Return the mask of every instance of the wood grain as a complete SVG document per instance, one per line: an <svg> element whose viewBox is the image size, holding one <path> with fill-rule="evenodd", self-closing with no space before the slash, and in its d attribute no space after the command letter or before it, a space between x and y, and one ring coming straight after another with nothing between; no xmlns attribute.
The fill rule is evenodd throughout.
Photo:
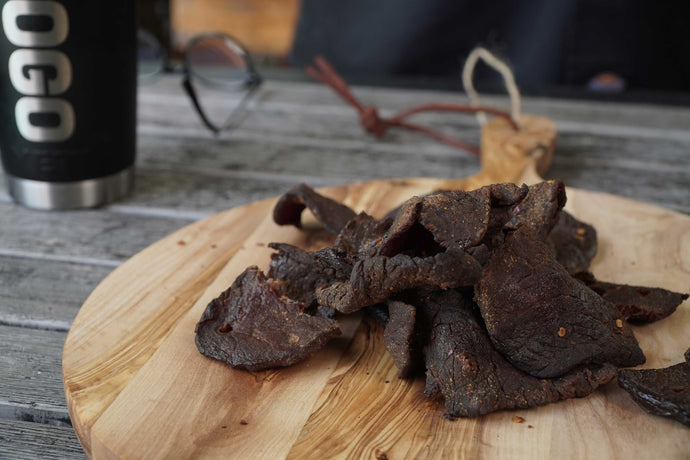
<svg viewBox="0 0 690 460"><path fill-rule="evenodd" d="M231 453L238 458L301 456L309 452L346 457L385 453L389 456L447 454L458 457L514 455L533 458L587 454L587 449L605 449L615 458L619 452L657 453L662 444L671 458L689 449L690 435L682 426L645 414L613 384L591 397L518 412L527 422L513 423L513 412L501 412L474 420L445 421L438 406L420 396L421 382L399 381L372 325L350 325L344 337L307 362L284 370L253 374L233 370L198 354L193 341L193 328L208 301L224 289L245 266L255 263L265 267L269 258L264 244L275 239L313 248L324 243L323 233L302 233L277 227L268 219L271 201L227 212L188 227L159 242L116 270L85 303L65 344L63 363L65 388L75 429L91 458L190 456L226 457ZM601 278L659 285L670 289L687 290L690 225L689 217L615 197L569 189L569 208L579 217L594 223L599 230L602 250L593 267ZM652 367L679 362L687 341L690 310L687 301L672 318L635 330ZM438 181L382 181L329 190L334 196L375 213L396 203L408 192L432 188ZM218 273L200 271L209 284L177 282L168 278L182 267L199 264L215 243L229 261ZM186 237L195 250L176 246ZM580 444L583 434L597 443Z"/></svg>
<svg viewBox="0 0 690 460"><path fill-rule="evenodd" d="M0 323L5 326L1 340L6 344L0 362L0 458L71 458L80 443L65 425L53 431L53 423L69 424L60 369L60 354L65 335L49 328L65 331L88 295L112 269L147 246L187 224L225 210L278 194L300 180L320 187L390 177L421 176L444 178L463 177L477 173L479 160L429 141L423 136L393 131L379 141L363 133L352 110L327 88L310 82L290 82L282 75L269 74L240 128L214 136L203 127L180 84L179 75L166 75L154 83L139 86L137 172L135 192L112 206L82 213L65 213L66 219L45 215L12 204L0 174ZM645 104L525 97L524 111L554 118L560 131L557 152L547 178L560 178L573 187L612 193L690 214L690 162L686 161L690 137L690 108ZM363 102L378 104L385 115L429 101L467 101L462 93L357 86L353 89ZM474 117L427 114L414 119L476 143L480 134ZM507 98L488 95L484 100L492 106L509 107ZM625 268L625 274L635 274L635 266ZM542 431L539 440L549 435L550 429Z"/></svg>
<svg viewBox="0 0 690 460"><path fill-rule="evenodd" d="M271 241L287 242L312 250L330 243L331 239L309 218L304 231L276 226L271 220L272 199L226 211L186 227L152 245L116 269L88 298L70 329L63 351L63 374L66 396L74 427L88 455L93 458L164 458L168 457L249 458L375 458L426 457L461 458L571 458L602 452L611 456L662 452L672 458L690 450L690 434L680 425L645 414L613 384L591 396L526 411L503 411L476 419L445 420L438 402L421 396L423 381L397 379L394 364L383 348L379 327L354 315L343 322L343 335L309 360L286 369L254 373L234 370L199 354L194 344L194 327L209 301L223 291L247 265L267 266L270 253L266 246ZM601 250L592 267L596 275L606 280L633 282L687 291L690 253L690 217L605 194L568 189L568 210L598 228ZM536 181L539 162L549 161L555 129L533 118L536 142L527 142L518 135L490 124L494 147L488 147L481 173L463 180L415 179L381 180L323 189L324 194L378 217L410 196L448 187L473 188L488 180ZM635 330L648 357L647 366L664 366L679 361L687 345L690 310L687 301L672 318ZM515 415L525 419L515 424Z"/></svg>
<svg viewBox="0 0 690 460"><path fill-rule="evenodd" d="M41 329L56 330L66 332L79 309L90 293L111 270L111 268L78 264L0 256L0 276L4 280L0 285L0 324L4 324L29 326Z"/></svg>
<svg viewBox="0 0 690 460"><path fill-rule="evenodd" d="M251 107L240 128L215 139L202 127L188 101L171 80L162 80L160 84L161 97L146 101L140 116L142 137L139 148L140 163L144 168L173 166L177 171L239 179L244 175L261 181L257 172L266 173L265 179L302 181L301 177L310 176L308 182L321 186L388 177L430 177L451 178L464 177L478 172L479 166L475 158L448 147L428 141L425 136L400 130L390 130L382 140L363 133L353 109L343 104L329 89L320 86L280 82L267 82L260 101ZM687 159L690 111L684 108L655 107L651 105L581 102L525 98L526 110L555 120L559 130L558 154L546 178L557 178L581 188L611 193L649 202L690 214L690 192L687 185L690 168ZM441 100L462 102L462 95L427 91L411 92L402 97L399 90L359 87L354 90L365 101L380 105L384 114L420 103ZM474 117L445 114L424 114L414 120L471 142L479 143L479 132ZM223 188L212 188L210 192L203 190L204 199L216 198L216 212L222 210ZM486 103L501 107L507 104L505 98L494 97ZM199 191L190 190L188 197L181 197L180 205L193 200ZM172 104L178 109L174 118L164 115Z"/></svg>
<svg viewBox="0 0 690 460"><path fill-rule="evenodd" d="M74 436L72 428L68 427L48 425L41 425L25 421L10 421L0 419L0 454L3 459L33 459L56 460L85 460L86 456L79 443Z"/></svg>
<svg viewBox="0 0 690 460"><path fill-rule="evenodd" d="M22 327L12 327L0 325L0 335L4 340L0 345L0 418L10 418L64 426L69 426L70 422L62 386L62 376L60 370L60 348L65 340L66 332L39 330Z"/></svg>

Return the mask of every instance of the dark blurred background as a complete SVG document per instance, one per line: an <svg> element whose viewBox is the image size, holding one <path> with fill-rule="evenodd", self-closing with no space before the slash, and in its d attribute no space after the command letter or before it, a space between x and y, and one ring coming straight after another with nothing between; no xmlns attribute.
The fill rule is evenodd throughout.
<svg viewBox="0 0 690 460"><path fill-rule="evenodd" d="M248 48L268 78L306 78L301 70L318 54L325 56L350 83L455 90L462 88L459 76L467 55L476 45L483 45L510 64L523 94L690 104L690 36L686 28L690 18L690 0L496 0L490 1L440 0L140 0L141 26L153 31L174 55L192 35L209 30L221 30L234 36ZM502 82L497 74L479 65L474 82L481 91L502 92Z"/></svg>

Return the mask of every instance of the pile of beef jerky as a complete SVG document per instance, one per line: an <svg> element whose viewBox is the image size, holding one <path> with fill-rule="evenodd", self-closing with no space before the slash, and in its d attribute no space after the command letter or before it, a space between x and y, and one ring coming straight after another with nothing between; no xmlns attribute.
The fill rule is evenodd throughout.
<svg viewBox="0 0 690 460"><path fill-rule="evenodd" d="M620 285L599 281L588 271L597 247L595 229L562 210L567 198L561 181L548 181L533 185L495 184L472 191L443 191L412 198L380 220L322 196L304 184L295 187L281 198L273 211L276 224L300 226L302 211L307 207L328 231L336 235L334 246L311 253L288 244L271 243L274 252L266 275L255 266L247 268L227 290L209 304L196 327L196 343L202 354L250 371L290 365L309 357L340 332L336 316L364 309L384 322L384 341L403 378L426 375L425 394L442 396L448 417L472 417L503 409L526 408L586 395L615 378L619 368L640 365L646 359L627 321L650 322L670 315L687 296L657 288Z"/></svg>

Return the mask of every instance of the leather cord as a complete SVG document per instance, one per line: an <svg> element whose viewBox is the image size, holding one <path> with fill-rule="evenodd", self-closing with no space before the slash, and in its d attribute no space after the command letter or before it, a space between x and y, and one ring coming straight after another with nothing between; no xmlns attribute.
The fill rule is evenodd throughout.
<svg viewBox="0 0 690 460"><path fill-rule="evenodd" d="M479 148L462 140L452 137L432 128L407 121L408 117L422 112L435 111L448 111L468 113L484 113L505 118L512 127L517 131L519 127L507 112L490 107L448 103L430 103L419 105L403 111L389 118L379 117L377 106L365 106L354 96L347 83L323 57L319 56L314 59L314 65L306 66L306 72L313 78L331 87L339 96L356 109L360 117L360 123L365 131L378 137L382 137L390 127L397 127L422 133L441 142L466 151L476 156L480 153Z"/></svg>

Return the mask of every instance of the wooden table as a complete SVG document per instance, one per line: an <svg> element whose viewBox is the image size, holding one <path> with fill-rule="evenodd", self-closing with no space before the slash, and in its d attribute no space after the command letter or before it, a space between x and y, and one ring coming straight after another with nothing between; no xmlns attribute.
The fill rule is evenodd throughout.
<svg viewBox="0 0 690 460"><path fill-rule="evenodd" d="M72 428L64 397L61 368L62 346L71 323L87 296L108 273L145 247L185 225L232 207L279 194L298 182L304 182L317 187L379 178L421 176L449 178L469 176L480 169L476 158L412 133L391 130L381 141L362 133L354 112L326 87L312 83L266 82L239 129L215 137L202 127L176 78L165 78L140 88L136 190L124 200L99 210L59 212L32 211L12 203L1 182L0 203L0 458L85 458ZM611 193L690 214L690 109L680 107L525 98L523 111L553 118L557 122L560 136L554 162L546 178L562 178L568 186ZM466 102L463 94L360 87L354 90L363 102L381 107L384 115L419 103L435 101ZM418 120L477 144L480 132L473 116L446 114L421 115ZM506 98L489 97L486 104L507 107Z"/></svg>

